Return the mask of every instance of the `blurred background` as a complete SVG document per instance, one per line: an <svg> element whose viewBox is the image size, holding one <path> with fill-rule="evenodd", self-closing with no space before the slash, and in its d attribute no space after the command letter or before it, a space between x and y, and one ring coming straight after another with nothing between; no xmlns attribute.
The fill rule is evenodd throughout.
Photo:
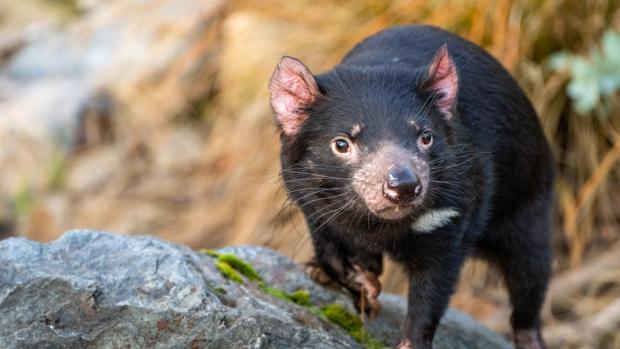
<svg viewBox="0 0 620 349"><path fill-rule="evenodd" d="M620 65L620 0L445 0L423 1L334 0L265 0L258 2L241 0L0 0L0 237L21 236L40 241L50 241L69 229L83 226L127 234L151 234L195 248L254 243L274 248L301 262L313 255L304 224L295 207L288 202L279 177L278 140L268 104L267 82L281 55L300 57L315 73L331 68L359 40L393 24L428 23L453 31L485 47L511 71L533 102L556 155L558 174L553 232L555 274L544 313L545 334L551 348L620 348ZM498 275L478 261L468 263L452 306L463 309L497 331L508 334L509 306ZM404 275L390 263L382 280L388 291L404 292Z"/></svg>

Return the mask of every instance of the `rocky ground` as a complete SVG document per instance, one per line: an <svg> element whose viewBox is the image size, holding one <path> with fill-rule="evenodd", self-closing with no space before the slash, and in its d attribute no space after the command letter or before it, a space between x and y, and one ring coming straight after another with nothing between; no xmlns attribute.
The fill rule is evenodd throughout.
<svg viewBox="0 0 620 349"><path fill-rule="evenodd" d="M377 319L361 328L360 319L355 315L349 298L339 291L324 288L307 277L300 267L287 258L269 249L258 247L232 247L203 253L151 237L121 236L102 232L81 230L67 233L55 242L42 244L21 238L13 238L0 242L0 348L226 348L378 348L397 344L399 337L399 327L405 311L404 297L388 294L382 295L383 310ZM466 349L511 348L506 340L458 311L450 310L441 321L434 348Z"/></svg>

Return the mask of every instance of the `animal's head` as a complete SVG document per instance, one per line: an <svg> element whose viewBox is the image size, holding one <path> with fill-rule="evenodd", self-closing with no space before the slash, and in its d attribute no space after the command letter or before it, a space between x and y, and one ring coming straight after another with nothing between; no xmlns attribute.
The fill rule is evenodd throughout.
<svg viewBox="0 0 620 349"><path fill-rule="evenodd" d="M342 65L325 74L315 77L305 65L295 58L283 57L270 81L271 104L281 135L283 150L283 175L290 193L301 204L320 203L325 206L324 218L330 218L330 212L349 212L365 221L369 217L383 221L400 221L412 218L431 204L433 199L433 186L444 180L441 173L446 164L452 141L456 112L458 77L455 65L444 44L427 66L415 71L407 70L396 65L392 67L357 67Z"/></svg>

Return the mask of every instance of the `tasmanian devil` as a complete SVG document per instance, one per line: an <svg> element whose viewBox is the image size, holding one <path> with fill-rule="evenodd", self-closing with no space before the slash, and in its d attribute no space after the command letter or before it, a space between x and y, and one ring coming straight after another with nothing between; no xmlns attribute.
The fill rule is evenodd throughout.
<svg viewBox="0 0 620 349"><path fill-rule="evenodd" d="M475 253L491 261L503 272L513 308L511 321L517 348L545 348L540 333L540 312L550 275L549 225L553 178L553 158L536 113L527 97L500 63L478 46L446 31L430 26L403 26L385 30L362 41L347 54L342 62L326 73L314 76L300 60L283 56L270 81L271 104L281 136L282 176L289 194L303 212L312 237L316 264L313 274L327 276L351 291L360 309L374 316L379 310L378 296L381 286L377 279L382 271L382 259L384 252L403 266L409 277L408 308L399 348L430 348L438 323L448 304L466 257Z"/></svg>

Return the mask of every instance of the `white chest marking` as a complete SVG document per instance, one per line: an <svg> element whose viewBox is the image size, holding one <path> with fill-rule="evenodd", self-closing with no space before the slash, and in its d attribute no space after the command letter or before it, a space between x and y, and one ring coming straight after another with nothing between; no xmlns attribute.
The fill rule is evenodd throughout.
<svg viewBox="0 0 620 349"><path fill-rule="evenodd" d="M416 232L421 233L429 233L449 223L451 219L460 215L460 213L454 208L440 208L438 209L434 209L427 212L420 216L416 221L411 224L411 228Z"/></svg>

